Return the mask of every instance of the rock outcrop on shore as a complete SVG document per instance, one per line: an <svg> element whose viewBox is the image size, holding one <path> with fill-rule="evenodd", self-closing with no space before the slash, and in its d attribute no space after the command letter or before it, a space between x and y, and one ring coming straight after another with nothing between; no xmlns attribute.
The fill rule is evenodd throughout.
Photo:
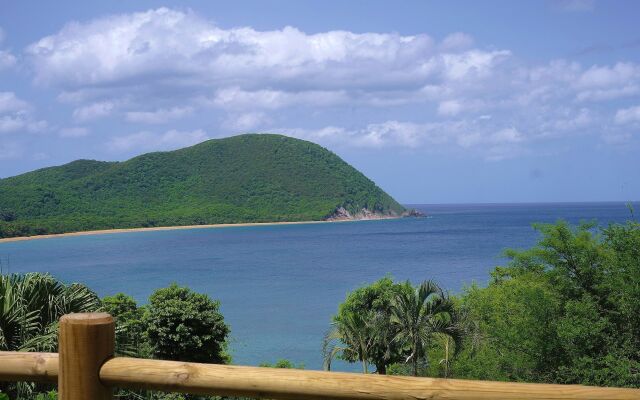
<svg viewBox="0 0 640 400"><path fill-rule="evenodd" d="M325 219L327 221L337 221L360 220L368 220L389 219L409 217L424 217L426 214L414 209L406 210L401 213L398 213L392 210L386 212L376 211L372 211L366 208L364 208L355 213L351 213L343 207L338 207L333 214L332 214Z"/></svg>

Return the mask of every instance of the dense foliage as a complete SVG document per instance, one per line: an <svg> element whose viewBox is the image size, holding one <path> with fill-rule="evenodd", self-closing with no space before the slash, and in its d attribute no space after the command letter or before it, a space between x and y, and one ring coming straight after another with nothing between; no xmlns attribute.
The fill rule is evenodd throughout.
<svg viewBox="0 0 640 400"><path fill-rule="evenodd" d="M392 305L395 298L403 292L411 293L413 289L409 283L394 283L391 278L385 277L372 284L357 289L348 294L344 303L340 304L337 313L333 318L332 328L326 336L324 349L325 357L325 368L330 369L332 358L336 357L349 362L359 362L363 364L363 371L368 370L367 363L375 366L378 373L385 374L388 365L405 360L406 355L400 342L392 340L398 333L397 326L391 324ZM361 344L356 343L360 334L363 340Z"/></svg>
<svg viewBox="0 0 640 400"><path fill-rule="evenodd" d="M194 292L187 288L173 284L169 288L160 289L152 294L145 309L143 320L153 357L158 359L213 363L225 363L229 360L226 351L226 340L229 333L229 329L219 311L219 302L211 300L208 296Z"/></svg>
<svg viewBox="0 0 640 400"><path fill-rule="evenodd" d="M461 337L456 309L452 300L433 281L426 281L414 288L409 282L397 284L387 277L367 286L358 289L348 295L344 303L339 306L338 312L333 318L332 328L327 335L324 342L325 368L330 369L331 359L337 356L349 362L361 362L364 374L368 372L368 364L376 365L376 373L385 374L389 365L401 362L411 363L411 374L418 376L418 365L428 361L427 352L433 340L438 336L450 338L455 342L459 342Z"/></svg>
<svg viewBox="0 0 640 400"><path fill-rule="evenodd" d="M97 296L85 286L78 284L65 285L47 274L30 273L25 275L0 275L0 351L35 351L56 352L57 345L58 320L64 314L76 312L89 312L97 310L100 306L100 302ZM6 392L17 398L30 398L36 385L29 383L8 383L0 382L0 392Z"/></svg>
<svg viewBox="0 0 640 400"><path fill-rule="evenodd" d="M536 225L541 234L540 242L531 249L505 252L510 259L508 265L494 269L487 287L472 285L456 298L449 298L428 282L410 291L386 278L350 293L334 318L330 338L340 341L333 349L344 361L377 364L377 373L410 374L488 380L567 383L575 383L591 385L640 387L640 223L612 224L604 229L588 223L573 227L564 222ZM437 315L436 309L444 312L436 319L428 319L428 315Z"/></svg>
<svg viewBox="0 0 640 400"><path fill-rule="evenodd" d="M353 213L366 209L380 213L401 214L405 209L367 178L333 153L313 143L279 135L249 134L222 139L210 140L191 147L169 152L148 153L124 162L106 162L79 160L62 166L47 168L0 180L0 237L22 236L99 229L223 223L323 220L342 207Z"/></svg>
<svg viewBox="0 0 640 400"><path fill-rule="evenodd" d="M475 327L475 333L467 339L468 345L454 364L455 375L468 378L543 382L576 383L595 385L640 387L640 224L633 222L612 225L600 230L588 223L575 228L561 222L554 225L537 225L543 237L537 246L528 250L507 252L512 260L508 266L497 268L493 273L491 283L485 288L471 286L462 297L462 303Z"/></svg>

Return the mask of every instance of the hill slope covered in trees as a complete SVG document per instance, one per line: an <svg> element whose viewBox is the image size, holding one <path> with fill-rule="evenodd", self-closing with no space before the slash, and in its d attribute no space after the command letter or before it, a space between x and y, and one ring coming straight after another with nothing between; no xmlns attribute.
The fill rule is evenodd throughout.
<svg viewBox="0 0 640 400"><path fill-rule="evenodd" d="M101 229L227 223L320 220L338 217L346 218L360 214L383 217L401 215L405 209L369 179L331 152L314 143L279 135L263 134L249 134L227 138L210 140L194 146L174 151L148 153L123 162L105 162L89 160L78 160L61 166L46 168L0 180L0 237L21 236Z"/></svg>

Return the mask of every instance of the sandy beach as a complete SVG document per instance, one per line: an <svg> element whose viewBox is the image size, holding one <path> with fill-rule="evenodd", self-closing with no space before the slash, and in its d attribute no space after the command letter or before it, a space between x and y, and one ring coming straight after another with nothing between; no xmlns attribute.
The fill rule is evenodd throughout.
<svg viewBox="0 0 640 400"><path fill-rule="evenodd" d="M339 222L345 222L342 220L333 220L329 221L306 221L284 222L245 223L225 224L195 225L157 227L135 228L111 229L86 231L32 236L4 238L0 239L0 243L41 239L71 236L77 236L94 235L118 233L137 232L174 230L195 229L223 228L230 227L283 225L306 224L326 223Z"/></svg>

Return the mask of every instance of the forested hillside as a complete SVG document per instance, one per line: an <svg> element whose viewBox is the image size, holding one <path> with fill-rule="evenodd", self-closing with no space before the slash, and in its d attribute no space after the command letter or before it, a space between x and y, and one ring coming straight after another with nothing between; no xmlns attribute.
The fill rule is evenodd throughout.
<svg viewBox="0 0 640 400"><path fill-rule="evenodd" d="M405 211L403 207L370 180L333 153L314 143L278 135L266 134L249 134L227 138L210 140L191 147L169 152L157 152L142 155L124 162L105 162L89 160L78 160L65 165L43 169L0 180L0 237L18 236L100 229L223 223L319 220L330 218L341 207L353 215L364 209L380 216L396 216Z"/></svg>

